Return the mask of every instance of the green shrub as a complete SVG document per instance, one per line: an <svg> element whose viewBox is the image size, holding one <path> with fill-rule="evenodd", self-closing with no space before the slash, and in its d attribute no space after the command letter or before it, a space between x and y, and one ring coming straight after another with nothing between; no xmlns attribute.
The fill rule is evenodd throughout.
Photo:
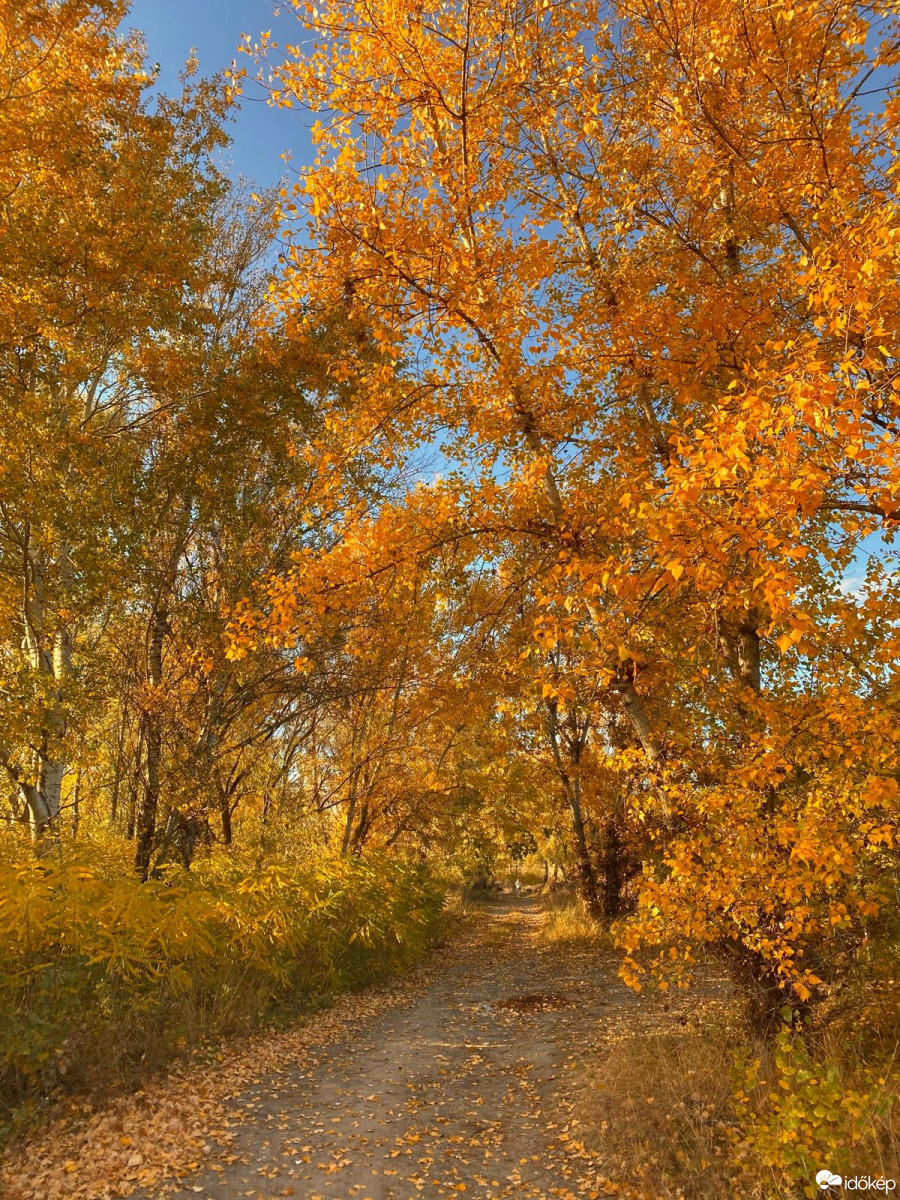
<svg viewBox="0 0 900 1200"><path fill-rule="evenodd" d="M301 866L283 861L258 870L242 868L229 859L213 857L190 872L173 867L163 879L143 883L97 853L93 861L30 860L0 864L0 1099L8 1121L25 1101L63 1089L90 1089L118 1083L165 1060L183 1048L255 1025L265 1019L314 1007L336 993L368 985L412 964L438 934L442 910L442 889L420 868L389 860L329 857Z"/></svg>

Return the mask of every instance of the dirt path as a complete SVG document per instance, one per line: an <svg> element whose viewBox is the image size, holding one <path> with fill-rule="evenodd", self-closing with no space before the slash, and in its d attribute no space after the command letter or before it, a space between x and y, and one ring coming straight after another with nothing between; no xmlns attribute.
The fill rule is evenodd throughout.
<svg viewBox="0 0 900 1200"><path fill-rule="evenodd" d="M537 935L543 916L539 899L528 896L490 904L471 932L432 959L423 972L394 988L341 1000L335 1008L284 1034L262 1035L219 1063L187 1068L31 1147L0 1176L0 1192L22 1200L104 1200L108 1197L202 1197L206 1200L258 1200L285 1195L310 1200L396 1200L464 1194L471 1198L595 1197L612 1193L598 1168L580 1151L570 1122L584 1062L593 1060L615 1026L640 1024L642 1003L616 979L614 963L596 954L549 945Z"/></svg>
<svg viewBox="0 0 900 1200"><path fill-rule="evenodd" d="M608 1004L631 1004L631 997L604 966L544 946L535 934L542 918L538 901L530 898L499 904L489 912L472 943L453 954L449 963L410 1005L391 1009L349 1042L332 1046L304 1070L285 1070L234 1098L243 1115L226 1163L217 1162L166 1195L242 1200L248 1197L298 1196L306 1200L399 1200L420 1196L521 1197L563 1196L571 1193L577 1165L566 1151L565 1112L566 1076L590 1049Z"/></svg>

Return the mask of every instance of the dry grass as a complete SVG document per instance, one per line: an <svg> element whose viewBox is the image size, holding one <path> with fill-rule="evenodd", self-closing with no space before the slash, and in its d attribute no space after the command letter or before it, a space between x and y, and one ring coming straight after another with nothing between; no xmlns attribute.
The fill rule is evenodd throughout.
<svg viewBox="0 0 900 1200"><path fill-rule="evenodd" d="M603 1173L650 1200L719 1200L737 1195L748 1200L792 1200L823 1195L813 1177L823 1167L842 1174L900 1181L900 1015L896 951L883 949L818 1010L815 1024L800 1031L785 1028L774 1043L752 1040L744 1023L742 1003L714 957L701 963L691 991L644 995L640 1006L612 1004L598 1034L605 1046L587 1081L578 1119L585 1145ZM589 918L574 890L566 888L546 893L540 939L560 947L617 961L609 935ZM886 1191L855 1189L859 1195L885 1195Z"/></svg>
<svg viewBox="0 0 900 1200"><path fill-rule="evenodd" d="M737 1192L731 1155L730 1070L731 1058L724 1032L659 1032L627 1037L614 1044L594 1079L586 1100L586 1122L592 1131L589 1142L609 1165L609 1174L626 1180L660 1200L676 1197L716 1198L745 1193Z"/></svg>
<svg viewBox="0 0 900 1200"><path fill-rule="evenodd" d="M472 922L479 912L479 903L465 888L445 883L445 887L443 907L443 934L446 939Z"/></svg>
<svg viewBox="0 0 900 1200"><path fill-rule="evenodd" d="M681 1027L631 1033L614 1042L593 1075L584 1102L584 1122L589 1131L587 1143L602 1158L609 1175L627 1181L652 1200L714 1200L739 1195L750 1200L788 1200L819 1194L812 1178L819 1167L900 1181L897 1079L886 1062L879 1072L860 1057L858 1050L837 1028L797 1047L798 1059L779 1065L774 1047L747 1042L738 1023L717 1009L706 1023L696 1015L703 997L696 997L693 1018ZM742 1087L748 1075L737 1063L758 1064L752 1084Z"/></svg>
<svg viewBox="0 0 900 1200"><path fill-rule="evenodd" d="M609 933L591 917L575 891L568 887L553 889L544 894L545 921L541 928L541 938L548 942L578 948L604 950L611 949L612 943Z"/></svg>

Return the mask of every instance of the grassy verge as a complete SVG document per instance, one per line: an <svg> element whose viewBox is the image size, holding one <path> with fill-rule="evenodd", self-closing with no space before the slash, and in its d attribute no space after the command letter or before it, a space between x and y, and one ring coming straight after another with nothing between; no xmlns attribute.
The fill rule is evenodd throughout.
<svg viewBox="0 0 900 1200"><path fill-rule="evenodd" d="M190 872L174 871L164 880L141 884L116 865L94 859L75 862L30 861L4 864L0 881L0 1135L6 1139L33 1122L44 1108L65 1095L95 1095L131 1085L176 1056L271 1022L281 1023L328 1002L335 994L368 986L412 965L446 930L442 890L423 870L387 860L327 859L311 864L278 863L256 871L213 859Z"/></svg>
<svg viewBox="0 0 900 1200"><path fill-rule="evenodd" d="M552 888L543 894L543 906L547 917L541 935L545 941L555 944L587 949L612 950L612 940L608 932L589 916L573 888Z"/></svg>
<svg viewBox="0 0 900 1200"><path fill-rule="evenodd" d="M593 1146L619 1175L657 1199L715 1200L731 1194L758 1200L786 1200L821 1194L814 1177L823 1167L840 1174L900 1180L897 1077L886 1063L877 1068L861 1057L852 1042L831 1036L818 1040L786 1031L773 1045L748 1042L733 1024L701 1024L678 1034L670 1031L625 1038L614 1045L595 1074L583 1106Z"/></svg>

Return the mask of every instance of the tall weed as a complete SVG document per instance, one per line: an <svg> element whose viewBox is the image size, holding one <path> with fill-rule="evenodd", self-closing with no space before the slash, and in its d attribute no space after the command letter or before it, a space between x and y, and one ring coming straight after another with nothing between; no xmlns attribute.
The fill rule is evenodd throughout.
<svg viewBox="0 0 900 1200"><path fill-rule="evenodd" d="M63 1090L89 1090L121 1083L187 1047L259 1024L259 1020L316 1006L337 992L359 988L411 964L435 937L441 921L442 891L421 868L387 860L329 857L299 865L285 861L257 869L214 856L189 871L172 867L163 879L142 883L99 849L75 859L11 859L0 863L0 1123L9 1122L22 1105Z"/></svg>

